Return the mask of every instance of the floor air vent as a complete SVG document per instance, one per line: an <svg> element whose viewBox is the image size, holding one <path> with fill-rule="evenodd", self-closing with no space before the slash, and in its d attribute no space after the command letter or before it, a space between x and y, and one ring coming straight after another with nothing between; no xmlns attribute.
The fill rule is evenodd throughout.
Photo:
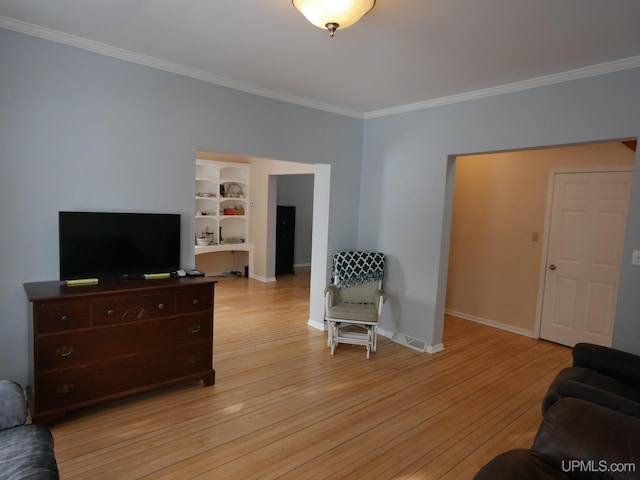
<svg viewBox="0 0 640 480"><path fill-rule="evenodd" d="M425 341L400 333L396 332L392 335L391 339L395 342L413 349L421 352L425 352L427 348L427 344Z"/></svg>

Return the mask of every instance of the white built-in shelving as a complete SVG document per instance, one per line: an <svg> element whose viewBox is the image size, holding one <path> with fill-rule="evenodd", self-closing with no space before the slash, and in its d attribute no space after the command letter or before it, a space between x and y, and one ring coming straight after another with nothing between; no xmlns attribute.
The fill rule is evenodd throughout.
<svg viewBox="0 0 640 480"><path fill-rule="evenodd" d="M196 159L195 233L196 239L195 255L212 252L236 250L241 251L250 251L249 224L249 190L250 168L248 164Z"/></svg>

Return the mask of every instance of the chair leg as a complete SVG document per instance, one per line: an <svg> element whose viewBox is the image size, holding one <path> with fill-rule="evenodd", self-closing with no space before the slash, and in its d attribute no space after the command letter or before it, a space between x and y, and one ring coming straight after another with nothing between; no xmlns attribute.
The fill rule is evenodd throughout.
<svg viewBox="0 0 640 480"><path fill-rule="evenodd" d="M336 339L338 335L338 323L334 321L330 321L329 324L329 346L331 349L331 355L334 355L337 344L337 340Z"/></svg>
<svg viewBox="0 0 640 480"><path fill-rule="evenodd" d="M377 325L375 325L372 327L373 333L373 340L372 345L373 343L373 348L372 348L374 352L377 350Z"/></svg>

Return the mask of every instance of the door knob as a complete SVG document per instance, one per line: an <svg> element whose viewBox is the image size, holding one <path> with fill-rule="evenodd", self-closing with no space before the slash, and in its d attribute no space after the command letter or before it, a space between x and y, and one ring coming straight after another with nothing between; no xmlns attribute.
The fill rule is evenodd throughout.
<svg viewBox="0 0 640 480"><path fill-rule="evenodd" d="M548 266L549 270L556 270L556 265L554 264L552 264Z"/></svg>

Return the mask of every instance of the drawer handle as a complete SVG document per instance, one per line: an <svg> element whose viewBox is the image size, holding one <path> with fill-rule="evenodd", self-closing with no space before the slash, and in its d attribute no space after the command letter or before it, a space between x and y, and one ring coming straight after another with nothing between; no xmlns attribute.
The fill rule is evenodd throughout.
<svg viewBox="0 0 640 480"><path fill-rule="evenodd" d="M62 315L61 318L62 321L66 321L69 320L69 316L65 314L66 315Z"/></svg>
<svg viewBox="0 0 640 480"><path fill-rule="evenodd" d="M193 365L199 362L200 360L200 356L198 355L192 355L188 360L191 365Z"/></svg>
<svg viewBox="0 0 640 480"><path fill-rule="evenodd" d="M63 385L57 386L56 391L56 393L62 395L66 395L72 393L76 388L74 384L65 384Z"/></svg>
<svg viewBox="0 0 640 480"><path fill-rule="evenodd" d="M107 313L109 316L113 316L115 314L115 310L111 309L110 308L107 312Z"/></svg>
<svg viewBox="0 0 640 480"><path fill-rule="evenodd" d="M56 355L62 357L67 357L71 355L74 351L74 347L67 347L65 346L61 348L56 350Z"/></svg>
<svg viewBox="0 0 640 480"><path fill-rule="evenodd" d="M197 333L200 331L201 327L202 326L194 324L188 327L188 333L193 334Z"/></svg>
<svg viewBox="0 0 640 480"><path fill-rule="evenodd" d="M166 306L162 303L160 303L159 305L158 303L158 308L159 310L163 310L165 307Z"/></svg>
<svg viewBox="0 0 640 480"><path fill-rule="evenodd" d="M192 302L194 304L192 305L197 305L199 304L199 300L196 298L194 298Z"/></svg>

